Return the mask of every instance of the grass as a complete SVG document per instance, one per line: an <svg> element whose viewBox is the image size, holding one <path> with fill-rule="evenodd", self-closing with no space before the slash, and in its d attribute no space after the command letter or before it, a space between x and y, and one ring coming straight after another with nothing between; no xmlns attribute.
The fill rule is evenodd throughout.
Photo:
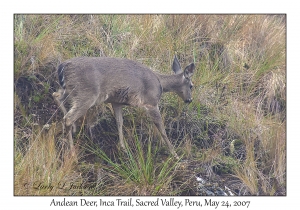
<svg viewBox="0 0 300 210"><path fill-rule="evenodd" d="M14 160L15 195L187 195L194 188L192 178L196 174L211 177L228 177L238 183L236 190L241 195L286 195L286 19L285 15L21 15L15 14L14 19L14 138L15 145ZM124 57L138 61L161 73L170 74L174 53L183 67L194 61L197 70L193 76L194 89L193 94L194 101L187 107L176 95L170 93L164 94L159 105L168 136L174 144L184 163L171 159L165 147L160 144L158 133L142 110L129 107L124 108L124 136L128 144L127 152L120 151L117 147L118 138L116 125L110 105L104 105L100 109L89 112L85 119L79 121L80 127L75 139L77 160L68 154L61 126L62 113L58 111L51 95L58 87L56 76L56 69L59 63L66 59L77 56L101 56ZM58 188L59 183L66 183L63 189ZM40 182L46 189L36 187ZM49 185L56 186L50 192ZM72 185L78 188L69 189Z"/></svg>
<svg viewBox="0 0 300 210"><path fill-rule="evenodd" d="M122 186L117 195L164 195L166 192L170 195L176 195L180 189L175 189L173 193L170 189L170 184L173 180L176 172L178 173L177 167L179 166L179 160L174 161L172 157L168 157L162 163L157 158L159 150L158 145L153 148L151 138L146 145L142 145L140 139L136 136L131 145L126 144L126 151L117 153L111 158L102 150L97 145L93 145L91 142L85 145L86 150L100 158L105 163L101 165L102 169L108 172L115 177L115 182L124 182L118 186ZM116 183L111 187L115 188L117 184ZM114 193L116 193L114 189Z"/></svg>
<svg viewBox="0 0 300 210"><path fill-rule="evenodd" d="M55 137L54 139L55 126L51 126L47 134L43 134L39 136L37 134L40 130L33 129L35 133L31 134L28 134L28 146L18 146L21 142L15 142L15 171L14 169L15 177L14 193L17 195L65 195L65 190L58 188L59 183L72 182L76 182L80 181L80 176L74 172L74 158L72 158L68 152L63 151L63 147L56 147ZM56 186L52 189L48 189L52 186ZM67 192L72 194L71 191Z"/></svg>

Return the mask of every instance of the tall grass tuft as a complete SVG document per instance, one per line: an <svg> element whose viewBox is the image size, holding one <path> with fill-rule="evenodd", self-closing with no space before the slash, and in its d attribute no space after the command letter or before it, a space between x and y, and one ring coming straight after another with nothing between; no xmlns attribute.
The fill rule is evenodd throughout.
<svg viewBox="0 0 300 210"><path fill-rule="evenodd" d="M159 155L159 144L153 145L153 139L149 139L143 143L136 133L130 142L125 141L126 150L115 153L110 157L97 145L93 144L91 141L84 145L85 149L98 157L98 158L102 160L101 168L106 171L109 175L114 177L114 185L110 187L111 193L115 193L118 192L117 195L175 195L179 193L179 189L175 189L169 188L178 170L180 160L175 160L171 157L165 157L161 162Z"/></svg>

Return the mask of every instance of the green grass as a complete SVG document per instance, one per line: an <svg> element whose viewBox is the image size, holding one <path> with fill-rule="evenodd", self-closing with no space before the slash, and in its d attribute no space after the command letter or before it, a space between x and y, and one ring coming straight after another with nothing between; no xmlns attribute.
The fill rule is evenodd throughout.
<svg viewBox="0 0 300 210"><path fill-rule="evenodd" d="M99 147L91 142L87 143L84 147L85 149L95 155L104 162L101 166L101 168L112 175L114 175L118 182L122 182L125 188L118 192L119 195L163 195L166 191L170 195L175 195L179 189L177 189L173 192L168 188L173 179L176 172L176 168L179 167L179 160L175 160L171 157L166 158L163 162L159 162L158 155L159 149L157 145L153 146L150 138L144 146L138 138L137 135L130 147L126 142L126 151L115 153L112 159Z"/></svg>
<svg viewBox="0 0 300 210"><path fill-rule="evenodd" d="M237 179L243 195L285 195L286 191L286 15L22 15L14 14L14 87L15 195L70 195L122 195L126 194L145 195L181 195L193 188L192 177L196 174L210 175L212 171L220 177L230 177ZM83 120L79 120L80 131L75 137L77 161L67 155L65 138L61 125L62 113L58 111L51 95L57 90L56 68L63 60L77 56L101 56L124 57L138 61L161 73L172 74L171 67L175 53L183 67L194 61L197 69L192 79L194 84L193 101L188 107L173 93L164 94L159 105L168 136L186 165L172 159L165 148L160 142L158 133L144 112L130 107L124 108L124 136L128 144L126 153L117 149L118 138L116 125L110 105L103 105L96 113L91 111ZM83 190L61 191L33 190L32 186L36 180L47 184L51 179L54 184L62 180L67 182L94 186ZM32 185L24 190L24 180ZM90 126L93 133L93 139L89 135ZM41 127L49 123L49 130Z"/></svg>

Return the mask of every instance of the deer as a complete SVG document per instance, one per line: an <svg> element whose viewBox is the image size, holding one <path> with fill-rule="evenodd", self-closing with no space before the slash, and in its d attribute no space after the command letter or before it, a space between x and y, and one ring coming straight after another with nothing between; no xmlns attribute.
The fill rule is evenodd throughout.
<svg viewBox="0 0 300 210"><path fill-rule="evenodd" d="M119 138L119 143L122 149L125 150L125 146L122 128L123 122L122 107L126 105L143 108L150 117L158 130L163 140L172 155L178 159L178 156L175 151L174 147L170 142L167 136L158 105L163 92L175 92L184 102L188 104L192 102L192 91L193 85L191 78L195 69L194 63L190 63L183 71L175 54L172 66L172 70L176 74L166 75L155 72L146 66L138 62L124 58L100 57L78 57L72 58L61 63L57 68L58 80L60 87L58 91L53 93L54 100L64 114L63 123L69 142L70 149L73 150L74 146L72 135L72 130L74 130L74 124L76 120L85 115L89 108L97 104L104 103L111 103L114 113L116 121ZM67 98L71 103L70 109L67 111L64 104Z"/></svg>

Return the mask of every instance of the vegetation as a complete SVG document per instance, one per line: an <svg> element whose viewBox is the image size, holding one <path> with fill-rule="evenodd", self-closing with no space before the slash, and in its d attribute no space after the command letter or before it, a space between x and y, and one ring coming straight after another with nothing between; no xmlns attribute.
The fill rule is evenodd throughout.
<svg viewBox="0 0 300 210"><path fill-rule="evenodd" d="M285 15L15 15L14 20L14 194L16 195L195 195L195 176L205 176L210 180L233 189L237 195L286 195L286 19ZM78 120L78 127L75 139L77 158L69 154L61 121L63 116L53 101L52 94L58 87L56 69L59 63L66 59L77 56L95 56L124 57L138 61L161 73L171 74L171 66L175 53L183 67L193 61L197 67L193 79L193 102L188 106L172 93L164 94L159 105L169 138L175 146L181 160L173 160L165 146L161 144L159 134L143 110L130 107L124 108L124 137L127 142L128 151L122 152L117 145L118 141L117 128L110 104L92 108L83 119Z"/></svg>

